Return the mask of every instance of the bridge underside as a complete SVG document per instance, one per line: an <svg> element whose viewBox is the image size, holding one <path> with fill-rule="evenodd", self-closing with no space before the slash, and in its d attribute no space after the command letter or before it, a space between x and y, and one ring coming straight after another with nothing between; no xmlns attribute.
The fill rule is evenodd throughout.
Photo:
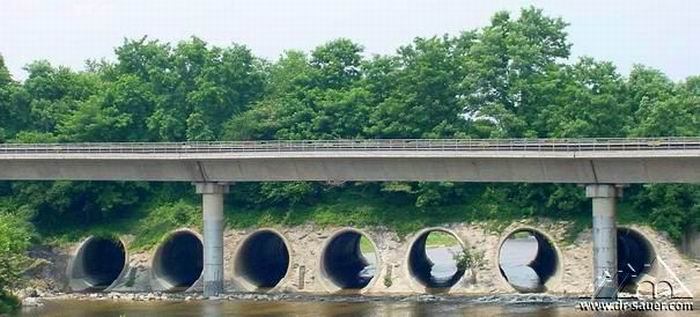
<svg viewBox="0 0 700 317"><path fill-rule="evenodd" d="M105 181L110 180L133 181L241 182L252 181L428 181L579 183L585 184L598 183L618 184L631 183L695 183L700 177L700 157L604 158L530 158L526 157L484 158L445 157L349 158L336 157L287 158L185 159L136 158L126 159L77 158L47 159L37 158L1 160L0 179L11 180L84 180Z"/></svg>

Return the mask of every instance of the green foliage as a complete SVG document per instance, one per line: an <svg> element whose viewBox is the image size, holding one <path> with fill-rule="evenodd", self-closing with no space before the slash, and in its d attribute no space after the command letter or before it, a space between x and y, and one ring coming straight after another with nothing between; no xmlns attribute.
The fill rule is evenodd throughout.
<svg viewBox="0 0 700 317"><path fill-rule="evenodd" d="M383 283L385 287L389 288L390 287L393 285L393 281L390 275L385 275Z"/></svg>
<svg viewBox="0 0 700 317"><path fill-rule="evenodd" d="M272 205L291 206L297 204L306 200L310 197L316 194L316 190L315 186L308 182L286 182L284 183L262 183L260 187L260 193L262 197L260 198L259 203L263 205Z"/></svg>
<svg viewBox="0 0 700 317"><path fill-rule="evenodd" d="M25 251L29 247L32 235L32 231L30 225L22 215L20 211L10 210L11 206L3 206L0 206L0 313L4 307L2 299L9 299L7 292L19 286L22 281L22 273L28 262Z"/></svg>
<svg viewBox="0 0 700 317"><path fill-rule="evenodd" d="M679 241L683 239L686 230L692 228L697 228L700 223L700 186L696 185L660 184L647 185L636 195L633 208L641 212L644 216L648 218L648 222L656 229L667 232L674 240Z"/></svg>
<svg viewBox="0 0 700 317"><path fill-rule="evenodd" d="M140 200L144 198L149 188L149 184L130 182L79 182L60 181L56 182L20 182L12 183L12 192L14 197L26 207L34 211L34 221L39 229L47 233L54 232L69 224L74 224L78 226L88 226L92 224L107 222L112 222L124 215L125 211L135 208L140 204Z"/></svg>
<svg viewBox="0 0 700 317"><path fill-rule="evenodd" d="M637 64L626 78L611 63L587 57L569 61L571 47L564 20L548 16L537 8L525 8L517 14L498 12L485 27L458 34L416 38L391 54L368 57L362 46L348 39L332 40L308 52L288 51L274 62L257 58L245 45L213 46L196 37L172 44L146 38L125 40L115 51L115 61L89 61L85 71L76 71L40 60L25 66L29 76L22 82L14 81L0 56L0 142L177 141L298 139L595 137L662 136L700 136L700 75L675 83L659 71ZM496 230L516 219L543 217L572 220L571 237L587 227L591 206L582 189L572 185L439 183L350 183L339 186L307 182L282 183L242 183L234 185L228 198L237 211L229 215L230 224L237 227L313 222L322 225L384 225L406 234L428 225L467 221L488 221ZM139 247L149 246L172 228L198 225L198 203L190 184L94 182L0 182L0 201L10 200L46 239L69 240L87 234L134 233ZM688 185L632 186L625 190L623 221L649 224L679 240L688 229L700 226L700 188Z"/></svg>
<svg viewBox="0 0 700 317"><path fill-rule="evenodd" d="M0 314L10 313L18 309L21 305L21 301L15 296L9 293L4 291L0 291Z"/></svg>
<svg viewBox="0 0 700 317"><path fill-rule="evenodd" d="M473 120L494 123L488 137L530 137L543 136L532 124L538 122L538 115L550 103L549 98L560 92L552 88L551 78L564 66L556 61L569 57L571 45L568 41L565 29L567 25L564 21L545 16L540 9L530 8L522 10L518 18L513 20L507 12L499 12L491 19L491 24L483 29L476 37L465 63L468 72L461 83L466 95L464 106Z"/></svg>
<svg viewBox="0 0 700 317"><path fill-rule="evenodd" d="M453 253L453 258L456 263L456 266L459 271L464 271L468 269L476 269L482 266L484 261L484 251L471 250L465 247L461 250Z"/></svg>
<svg viewBox="0 0 700 317"><path fill-rule="evenodd" d="M494 199L491 193L468 200L453 201L446 205L417 207L412 203L388 201L359 183L340 190L328 192L319 199L311 204L300 203L292 206L247 206L234 203L227 204L226 217L229 226L236 228L246 228L266 226L293 226L311 223L322 227L331 226L349 226L358 227L381 226L394 230L401 236L414 233L423 228L459 222L482 222L488 224L491 230L497 231L511 224L515 220L531 217L517 205L512 203L508 198ZM437 240L435 243L446 243L453 238Z"/></svg>
<svg viewBox="0 0 700 317"><path fill-rule="evenodd" d="M140 220L137 228L132 231L136 234L136 239L130 247L136 249L144 249L152 246L163 238L168 233L174 229L192 227L197 228L201 228L202 224L201 210L199 206L195 204L181 200L173 203L165 203L161 204L149 211L147 217Z"/></svg>

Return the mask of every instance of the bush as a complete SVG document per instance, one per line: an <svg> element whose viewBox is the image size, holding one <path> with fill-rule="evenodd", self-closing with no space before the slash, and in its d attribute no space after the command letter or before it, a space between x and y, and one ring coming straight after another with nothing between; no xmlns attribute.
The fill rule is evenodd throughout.
<svg viewBox="0 0 700 317"><path fill-rule="evenodd" d="M21 304L21 301L16 297L6 292L0 292L0 314L9 313L19 308Z"/></svg>
<svg viewBox="0 0 700 317"><path fill-rule="evenodd" d="M163 204L156 207L151 211L145 219L141 220L135 232L136 239L132 245L133 249L140 249L147 248L155 244L167 233L175 229L186 227L192 227L201 228L202 224L201 206L182 200L176 202Z"/></svg>
<svg viewBox="0 0 700 317"><path fill-rule="evenodd" d="M21 286L23 269L26 265L28 260L25 254L26 249L30 246L31 232L30 227L25 219L17 215L4 210L0 209L0 313L7 312L14 309L20 305L19 301L9 293L10 290Z"/></svg>
<svg viewBox="0 0 700 317"><path fill-rule="evenodd" d="M457 269L460 271L465 271L468 269L474 269L479 267L483 264L484 256L484 252L475 251L471 251L467 248L463 248L463 249L457 252L453 253L453 258L456 262Z"/></svg>
<svg viewBox="0 0 700 317"><path fill-rule="evenodd" d="M392 286L393 285L393 281L391 277L392 276L387 275L384 278L384 286L388 288Z"/></svg>

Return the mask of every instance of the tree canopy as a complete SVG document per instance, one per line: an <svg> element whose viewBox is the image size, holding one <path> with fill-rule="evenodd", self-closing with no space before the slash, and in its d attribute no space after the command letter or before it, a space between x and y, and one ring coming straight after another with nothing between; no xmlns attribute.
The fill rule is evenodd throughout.
<svg viewBox="0 0 700 317"><path fill-rule="evenodd" d="M323 44L309 52L289 51L273 62L255 56L245 45L236 44L220 48L195 37L173 44L148 38L126 39L115 51L115 61L89 61L82 72L38 60L24 67L29 76L22 82L13 80L0 57L0 142L164 141L372 138L537 138L657 136L700 136L700 75L676 83L657 70L637 64L627 76L620 74L613 64L586 56L572 61L565 20L548 16L537 8L525 8L515 16L506 12L496 13L486 27L457 34L417 38L388 55L368 56L361 44L342 38ZM56 182L0 184L0 197L10 198L33 211L33 221L41 227L55 225L56 221L99 222L116 213L127 213L167 193L180 192L177 184ZM449 204L495 190L538 214L551 216L583 212L585 204L577 188L556 185L503 185L436 183L388 183L380 184L357 184L380 198L398 195L406 202L419 206ZM695 185L632 186L628 199L649 216L653 224L680 238L683 228L699 225L700 190ZM343 190L316 183L290 183L282 184L247 184L233 187L232 197L242 204L283 206L322 199L329 191Z"/></svg>

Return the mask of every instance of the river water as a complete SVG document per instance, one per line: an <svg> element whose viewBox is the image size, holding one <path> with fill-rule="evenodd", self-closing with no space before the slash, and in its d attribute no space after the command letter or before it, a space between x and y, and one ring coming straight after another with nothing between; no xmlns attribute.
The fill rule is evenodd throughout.
<svg viewBox="0 0 700 317"><path fill-rule="evenodd" d="M561 317L596 316L700 316L700 312L633 312L598 314L576 310L574 302L541 304L471 303L441 303L377 301L365 302L330 302L316 301L294 302L212 301L170 302L130 302L66 300L62 301L48 302L44 307L24 310L18 316L49 317L69 316L84 317L135 317L158 316L242 316L325 317L358 316L414 317L423 316L456 316L485 317L508 316L526 317L530 316ZM698 303L694 307L700 307Z"/></svg>

